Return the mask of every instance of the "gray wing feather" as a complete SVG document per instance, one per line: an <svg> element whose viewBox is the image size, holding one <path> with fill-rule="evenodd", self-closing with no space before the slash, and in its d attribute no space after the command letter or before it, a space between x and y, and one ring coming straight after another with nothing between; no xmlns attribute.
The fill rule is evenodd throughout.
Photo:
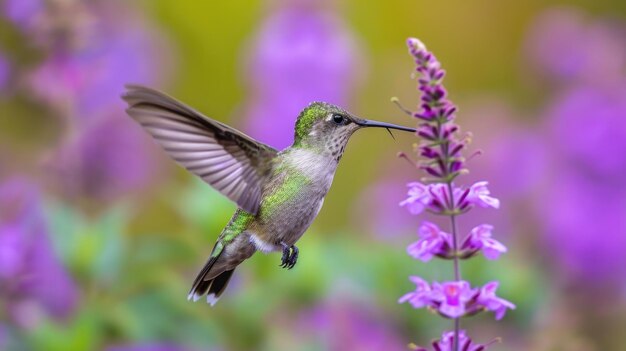
<svg viewBox="0 0 626 351"><path fill-rule="evenodd" d="M258 212L264 182L270 170L271 161L277 154L276 150L220 122L208 118L192 108L158 91L143 86L127 85L127 91L122 97L128 104L127 113L151 135L175 161L199 177L236 203L244 210L254 214Z"/></svg>

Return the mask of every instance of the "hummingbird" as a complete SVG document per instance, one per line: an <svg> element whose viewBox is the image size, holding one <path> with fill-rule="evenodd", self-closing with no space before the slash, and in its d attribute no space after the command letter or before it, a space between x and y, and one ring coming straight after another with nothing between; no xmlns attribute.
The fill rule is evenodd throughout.
<svg viewBox="0 0 626 351"><path fill-rule="evenodd" d="M238 208L219 236L206 262L194 280L187 299L196 301L206 295L206 300L212 307L223 293L236 267L257 252L282 252L281 267L292 269L298 260L299 250L295 245L319 213L332 182L336 170L351 135L359 129L373 127L415 132L413 128L359 118L339 107L325 102L312 102L301 111L297 119L293 144L280 152L225 124L207 117L189 106L157 90L137 85L128 85L122 97L128 105L126 112L147 131L172 159L237 204Z"/></svg>

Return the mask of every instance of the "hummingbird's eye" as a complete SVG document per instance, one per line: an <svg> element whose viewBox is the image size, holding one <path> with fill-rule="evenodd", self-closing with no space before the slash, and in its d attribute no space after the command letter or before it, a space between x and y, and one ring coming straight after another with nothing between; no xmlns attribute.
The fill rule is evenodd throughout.
<svg viewBox="0 0 626 351"><path fill-rule="evenodd" d="M346 120L345 117L339 114L333 114L332 117L332 121L337 124L344 124Z"/></svg>

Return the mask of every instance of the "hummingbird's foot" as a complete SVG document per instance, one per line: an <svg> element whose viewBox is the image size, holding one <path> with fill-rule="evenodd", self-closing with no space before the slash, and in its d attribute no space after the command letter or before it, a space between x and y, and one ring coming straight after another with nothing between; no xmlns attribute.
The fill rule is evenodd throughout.
<svg viewBox="0 0 626 351"><path fill-rule="evenodd" d="M288 246L284 243L280 243L283 247L283 249L282 262L280 266L284 268L291 269L294 267L296 263L298 258L299 252L298 248L294 245Z"/></svg>

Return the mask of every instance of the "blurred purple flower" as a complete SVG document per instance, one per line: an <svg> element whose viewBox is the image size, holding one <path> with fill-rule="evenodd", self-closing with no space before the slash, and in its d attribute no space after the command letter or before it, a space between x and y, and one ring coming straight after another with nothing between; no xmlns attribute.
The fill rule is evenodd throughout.
<svg viewBox="0 0 626 351"><path fill-rule="evenodd" d="M160 66L168 56L158 32L143 22L139 16L122 3L97 2L88 4L81 2L58 3L54 2L44 8L44 16L50 17L52 27L61 26L64 31L41 28L30 36L48 38L42 48L48 55L29 75L27 81L33 95L56 110L58 114L67 119L67 130L59 148L47 162L61 181L63 190L74 195L83 195L105 199L114 199L132 190L149 184L157 172L154 172L155 161L147 140L124 113L123 103L119 97L125 83L131 82L153 84L161 79L165 71ZM64 22L58 23L58 12L67 12L70 8L74 14Z"/></svg>
<svg viewBox="0 0 626 351"><path fill-rule="evenodd" d="M309 338L314 338L314 344L320 349L332 351L343 351L347 350L360 351L401 350L406 346L393 331L388 320L378 317L376 313L368 311L366 307L344 302L318 306L312 310L304 312L301 324L303 337L298 337L298 345L302 345Z"/></svg>
<svg viewBox="0 0 626 351"><path fill-rule="evenodd" d="M293 126L300 110L313 101L324 101L345 106L356 73L355 64L356 58L354 40L339 18L330 13L314 8L314 4L292 3L285 2L282 8L270 15L262 25L254 41L248 65L248 74L252 100L247 104L245 113L247 124L246 130L253 136L278 148L284 148L293 142Z"/></svg>
<svg viewBox="0 0 626 351"><path fill-rule="evenodd" d="M532 63L536 68L540 77L546 76L565 83L576 81L587 82L601 82L614 81L623 75L623 68L626 63L626 48L623 44L623 34L609 23L595 22L589 20L583 11L572 7L560 7L548 10L538 16L533 24L526 40L526 50Z"/></svg>
<svg viewBox="0 0 626 351"><path fill-rule="evenodd" d="M51 161L50 168L56 173L64 191L71 195L82 195L104 200L113 200L130 192L145 188L147 179L153 179L156 172L156 161L148 146L147 141L139 129L130 120L119 116L114 112L111 117L88 124L76 138L65 143Z"/></svg>
<svg viewBox="0 0 626 351"><path fill-rule="evenodd" d="M8 84L10 76L10 66L8 61L4 55L0 52L0 92L4 90Z"/></svg>
<svg viewBox="0 0 626 351"><path fill-rule="evenodd" d="M543 223L543 243L565 283L589 291L607 291L606 287L623 288L626 263L623 253L626 249L626 219L623 212L626 207L626 121L626 80L623 73L626 68L626 48L623 44L623 24L589 20L580 10L562 8L549 11L541 16L531 38L538 36L537 32L542 30L545 43L536 47L535 57L547 67L564 65L569 75L561 74L562 83L567 83L548 105L545 115L546 140L550 142L552 176L542 190L542 196L537 199L537 214Z"/></svg>
<svg viewBox="0 0 626 351"><path fill-rule="evenodd" d="M45 8L44 0L4 0L0 6L2 6L2 15L23 29L27 29L32 26L36 16Z"/></svg>
<svg viewBox="0 0 626 351"><path fill-rule="evenodd" d="M590 172L589 177L598 177L609 181L624 184L624 176L626 172L626 117L626 79L622 84L608 88L587 86L570 90L556 100L548 110L547 115L551 140L554 140L554 147L558 153L558 157L577 167L579 172Z"/></svg>
<svg viewBox="0 0 626 351"><path fill-rule="evenodd" d="M141 343L143 344L138 344L118 346L111 346L106 348L105 351L183 351L188 349L180 346L169 343Z"/></svg>
<svg viewBox="0 0 626 351"><path fill-rule="evenodd" d="M458 336L459 341L458 344L460 351L481 351L485 350L492 344L497 340L492 341L487 344L475 344L466 334L464 330L460 330ZM449 332L444 332L439 340L435 340L432 344L434 351L454 351L455 331L447 331ZM414 350L417 351L428 351L428 349L426 348L419 347Z"/></svg>
<svg viewBox="0 0 626 351"><path fill-rule="evenodd" d="M72 279L53 252L40 205L40 196L36 187L27 180L16 178L0 183L0 254L0 294L5 299L12 301L7 307L11 316L22 326L30 326L31 321L29 316L24 314L25 309L33 303L42 308L49 315L56 318L62 318L71 314L78 298L78 291Z"/></svg>
<svg viewBox="0 0 626 351"><path fill-rule="evenodd" d="M502 243L490 237L492 236L493 225L483 224L472 229L470 233L465 239L461 246L461 251L476 252L482 250L484 255L487 259L494 260L498 258L503 253L507 252L507 249Z"/></svg>
<svg viewBox="0 0 626 351"><path fill-rule="evenodd" d="M124 84L129 82L155 84L162 73L159 65L166 57L160 49L162 44L150 30L135 20L124 15L117 15L113 20L110 8L102 7L89 14L93 19L89 29L88 39L69 47L61 45L51 47L49 56L31 73L29 82L34 94L45 102L54 106L66 117L72 118L79 122L100 117L114 108L123 112L123 105L119 97Z"/></svg>
<svg viewBox="0 0 626 351"><path fill-rule="evenodd" d="M23 240L20 229L11 225L5 225L0 228L0 279L4 280L13 279L17 277L20 271L23 266L25 257L20 254L24 251L22 239Z"/></svg>
<svg viewBox="0 0 626 351"><path fill-rule="evenodd" d="M538 214L543 223L544 243L550 259L555 260L556 266L567 282L581 288L592 290L610 287L621 289L626 281L626 234L626 218L624 210L626 206L626 187L624 178L617 183L605 183L587 175L580 169L565 167L561 171L558 181L554 181L548 188L549 203L543 202L538 203Z"/></svg>
<svg viewBox="0 0 626 351"><path fill-rule="evenodd" d="M447 257L450 255L452 248L451 235L442 231L436 224L426 221L422 223L419 229L419 240L411 244L406 248L409 255L416 259L419 259L425 262L429 261L434 256L440 256Z"/></svg>

